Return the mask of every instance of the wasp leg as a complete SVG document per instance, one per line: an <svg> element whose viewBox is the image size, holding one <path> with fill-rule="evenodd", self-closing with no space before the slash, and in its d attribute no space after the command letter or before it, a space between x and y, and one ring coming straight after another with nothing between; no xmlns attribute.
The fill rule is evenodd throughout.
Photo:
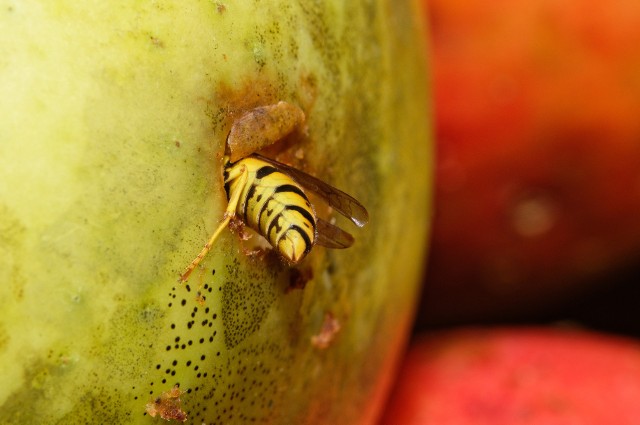
<svg viewBox="0 0 640 425"><path fill-rule="evenodd" d="M219 226L201 251L191 263L186 268L182 274L180 275L179 282L182 283L186 282L194 269L198 266L201 261L207 254L215 241L224 228L226 228L230 220L235 214L240 197L244 187L248 179L248 172L245 166L241 166L234 175L230 174L228 180L239 178L239 183L236 190L230 194L229 202L222 221Z"/></svg>

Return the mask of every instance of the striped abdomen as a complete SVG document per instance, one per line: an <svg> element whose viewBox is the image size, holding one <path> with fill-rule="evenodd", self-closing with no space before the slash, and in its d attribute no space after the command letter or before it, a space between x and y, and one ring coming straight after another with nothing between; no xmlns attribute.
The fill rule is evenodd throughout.
<svg viewBox="0 0 640 425"><path fill-rule="evenodd" d="M316 221L314 211L307 197L299 185L290 177L268 163L253 157L247 157L227 166L225 172L225 186L229 196L237 190L241 191L240 199L236 209L237 216L243 220L246 225L255 230L267 239L274 248L291 263L297 263L310 251L314 244L316 232ZM245 167L248 177L244 187L240 187L240 179L236 178L228 180L228 176L238 175L233 171L237 167Z"/></svg>

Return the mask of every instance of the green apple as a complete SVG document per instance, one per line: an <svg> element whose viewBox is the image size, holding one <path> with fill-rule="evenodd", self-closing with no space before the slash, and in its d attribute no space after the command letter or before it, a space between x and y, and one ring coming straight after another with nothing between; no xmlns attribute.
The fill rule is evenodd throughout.
<svg viewBox="0 0 640 425"><path fill-rule="evenodd" d="M160 416L197 423L372 423L378 415L412 318L430 218L431 164L423 31L413 2L220 1L82 2L58 0L26 2L6 1L0 9L0 271L0 384L0 420L1 424L157 423ZM185 285L176 281L221 220L227 201L222 179L222 157L229 128L244 110L283 101L297 105L306 113L305 129L279 151L299 168L353 195L369 209L370 225L360 230L339 216L337 223L357 239L349 250L329 250L316 246L302 264L291 268L274 255L250 256L237 233L225 231ZM327 219L334 215L321 200L313 198L318 215Z"/></svg>

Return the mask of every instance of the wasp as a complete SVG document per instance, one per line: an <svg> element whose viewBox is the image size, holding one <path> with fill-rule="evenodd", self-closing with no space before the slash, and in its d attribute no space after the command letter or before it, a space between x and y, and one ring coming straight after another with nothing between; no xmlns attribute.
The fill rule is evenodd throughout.
<svg viewBox="0 0 640 425"><path fill-rule="evenodd" d="M368 222L368 213L364 206L351 196L319 179L290 166L260 155L255 152L287 136L304 122L305 116L301 108L286 102L280 102L273 105L258 107L246 113L234 122L228 135L224 161L224 183L228 198L228 204L222 221L202 250L180 276L179 282L185 282L209 251L220 234L229 224L231 219L238 218L246 225L264 237L287 263L294 265L301 261L311 250L315 244L335 249L349 248L354 242L353 236L340 228L318 217L305 191L313 192L360 228Z"/></svg>

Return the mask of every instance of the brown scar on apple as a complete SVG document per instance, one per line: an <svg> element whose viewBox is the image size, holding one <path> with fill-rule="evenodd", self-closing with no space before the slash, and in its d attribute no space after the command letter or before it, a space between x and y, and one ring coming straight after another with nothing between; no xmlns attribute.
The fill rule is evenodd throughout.
<svg viewBox="0 0 640 425"><path fill-rule="evenodd" d="M263 238L254 238L253 243L245 244L245 242L251 240L255 234L255 232L246 226L244 222L239 217L233 217L229 222L229 230L239 238L240 244L240 249L243 255L253 258L262 258L266 253L271 251L273 249L268 245L263 245L267 241Z"/></svg>
<svg viewBox="0 0 640 425"><path fill-rule="evenodd" d="M329 312L325 314L323 323L320 331L318 334L311 337L311 344L316 348L321 349L325 349L329 347L334 340L341 328L340 322L336 319L332 313Z"/></svg>
<svg viewBox="0 0 640 425"><path fill-rule="evenodd" d="M205 305L206 301L206 297L202 291L200 290L198 290L196 294L195 301L202 307Z"/></svg>
<svg viewBox="0 0 640 425"><path fill-rule="evenodd" d="M295 104L283 101L279 101L278 103L264 106L259 106L245 113L234 122L228 135L225 154L229 156L229 160L233 163L254 153L265 149L297 132L307 133L305 124L306 118L304 111Z"/></svg>
<svg viewBox="0 0 640 425"><path fill-rule="evenodd" d="M288 293L294 290L299 289L304 289L308 281L313 278L313 270L309 267L305 267L301 268L295 267L297 268L291 268L289 272L289 286L286 288L285 293Z"/></svg>
<svg viewBox="0 0 640 425"><path fill-rule="evenodd" d="M220 109L212 116L214 120L213 125L225 136L225 140L219 140L226 145L226 136L230 134L235 123L245 115L250 113L258 108L271 108L273 112L265 115L268 119L282 122L284 127L288 127L292 130L279 132L277 124L272 132L268 137L273 141L268 147L263 143L259 142L255 144L250 137L242 137L237 140L242 144L249 140L249 145L256 145L258 150L249 146L243 147L233 146L234 155L231 160L232 162L250 153L259 152L266 156L297 167L303 155L305 143L309 142L306 118L312 111L317 95L317 79L313 73L302 73L299 78L296 91L292 93L283 91L273 79L248 78L237 84L220 83L214 89L211 105L226 105L224 109ZM250 118L245 129L252 130L259 128L260 120L254 120L258 116L254 114L252 123ZM231 142L235 143L232 136Z"/></svg>
<svg viewBox="0 0 640 425"><path fill-rule="evenodd" d="M235 234L239 237L241 241L246 241L251 239L252 235L246 231L246 227L243 221L239 218L234 216L230 220L228 226L231 232Z"/></svg>
<svg viewBox="0 0 640 425"><path fill-rule="evenodd" d="M180 396L183 392L180 390L178 385L176 385L169 390L164 392L158 397L145 405L145 411L152 417L156 417L158 414L163 420L174 420L182 422L187 422L187 414L182 410Z"/></svg>

